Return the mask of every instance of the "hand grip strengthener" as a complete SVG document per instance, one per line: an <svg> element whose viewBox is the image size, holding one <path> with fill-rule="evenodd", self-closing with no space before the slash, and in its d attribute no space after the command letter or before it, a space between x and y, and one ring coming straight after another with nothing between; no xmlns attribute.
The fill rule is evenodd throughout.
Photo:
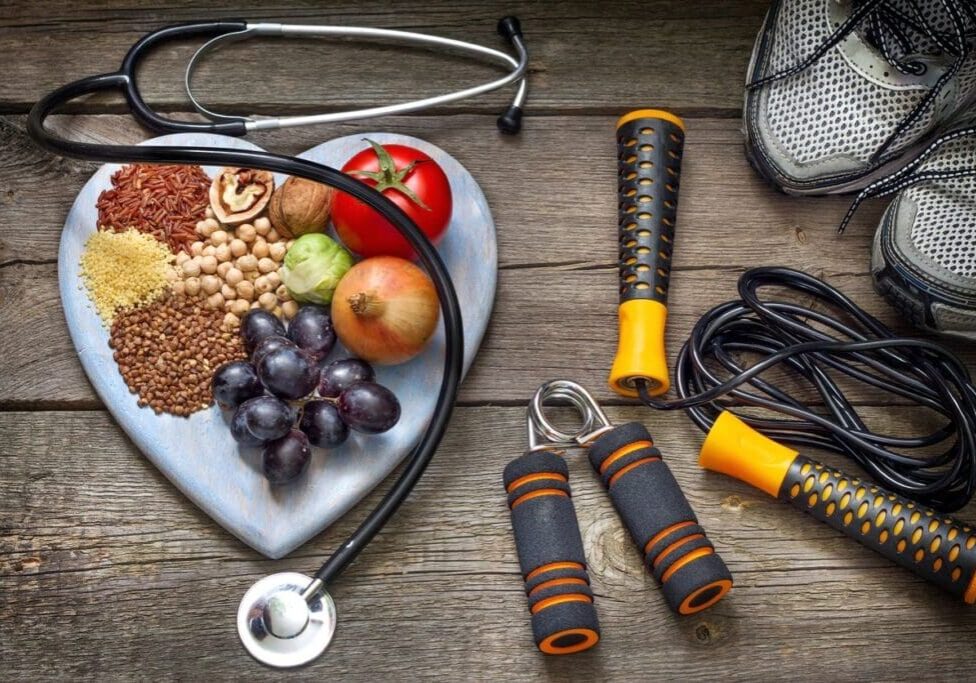
<svg viewBox="0 0 976 683"><path fill-rule="evenodd" d="M976 531L971 524L961 523L874 484L848 475L818 462L759 433L727 410L716 419L701 448L699 462L702 467L734 477L790 504L936 585L967 604L976 604Z"/></svg>
<svg viewBox="0 0 976 683"><path fill-rule="evenodd" d="M528 451L505 466L503 478L521 572L524 581L534 638L538 649L547 654L570 654L590 649L600 640L600 630L575 508L572 502L568 468L563 457L563 441L540 442L530 405L527 417Z"/></svg>
<svg viewBox="0 0 976 683"><path fill-rule="evenodd" d="M568 470L560 455L565 448L587 447L590 461L650 570L660 584L670 609L684 615L696 613L717 603L732 586L732 576L712 545L646 429L637 422L614 427L591 395L582 386L567 380L553 380L540 386L528 407L529 452L507 465L504 477L522 570L532 610L534 583L539 565L564 573L552 578L578 579L577 587L588 587L588 576L577 573L586 568L575 513L569 500ZM576 432L564 432L553 426L544 413L546 400L563 400L576 408L583 421ZM564 498L560 509L524 509L520 514L518 502L534 494L530 486L552 491L551 496ZM542 646L551 627L542 627L542 619L533 611L533 626L537 643L544 652L552 652ZM559 624L565 633L580 628L579 624ZM570 561L582 566L569 566L565 559L575 552ZM579 651L593 645L595 641L572 651ZM539 552L546 552L544 559L533 555ZM539 435L547 441L538 446ZM581 589L580 595L592 595Z"/></svg>

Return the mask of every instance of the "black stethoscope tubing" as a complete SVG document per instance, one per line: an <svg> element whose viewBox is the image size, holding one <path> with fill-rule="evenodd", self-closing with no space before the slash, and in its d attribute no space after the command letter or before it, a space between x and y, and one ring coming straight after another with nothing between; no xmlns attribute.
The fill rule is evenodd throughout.
<svg viewBox="0 0 976 683"><path fill-rule="evenodd" d="M425 470L442 439L452 413L462 373L463 353L463 331L461 311L450 275L435 248L413 221L394 203L366 184L333 168L306 160L260 151L219 149L200 147L109 145L78 142L53 135L43 123L54 110L83 95L114 89L123 91L135 120L158 133L209 133L244 136L244 122L184 122L161 117L147 105L138 90L134 69L144 53L163 40L240 31L245 22L223 21L185 24L165 28L144 37L129 50L119 71L90 77L67 84L38 101L29 114L27 125L29 134L37 144L49 151L63 156L108 163L157 163L213 165L255 168L304 178L329 185L364 202L393 224L415 250L433 282L439 299L445 332L445 348L443 377L432 417L424 434L412 452L402 473L387 493L361 524L320 567L314 577L327 586L343 571L373 538L405 500Z"/></svg>

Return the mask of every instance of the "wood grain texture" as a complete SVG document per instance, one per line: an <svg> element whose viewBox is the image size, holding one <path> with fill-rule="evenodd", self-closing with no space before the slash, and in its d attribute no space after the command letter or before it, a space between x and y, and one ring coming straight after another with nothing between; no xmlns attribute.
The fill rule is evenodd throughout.
<svg viewBox="0 0 976 683"><path fill-rule="evenodd" d="M500 268L518 268L557 265L563 269L609 267L615 263L616 207L616 147L613 133L616 116L580 116L526 117L524 133L517 137L502 136L495 130L492 116L460 115L388 118L375 121L261 133L247 139L267 149L293 155L331 138L373 130L387 130L423 138L449 152L477 178L490 202L498 230ZM743 153L739 120L689 119L683 167L677 238L677 266L734 268L767 263L772 255L809 270L825 263L844 272L867 272L867 243L880 214L875 205L863 208L843 238L834 233L849 204L849 197L791 198L771 190L749 167ZM97 165L71 160L55 160L27 138L22 117L0 118L0 143L7 152L0 161L0 261L56 259L61 224L75 196ZM82 116L53 119L57 131L84 141L130 143L146 139L147 133L126 116Z"/></svg>
<svg viewBox="0 0 976 683"><path fill-rule="evenodd" d="M270 3L247 0L231 3L184 0L149 6L114 0L93 5L47 1L26 3L14 1L17 12L4 12L0 21L0 54L30 56L10 62L0 89L0 104L4 111L24 111L37 97L69 80L116 69L129 46L148 31L175 22L215 18L370 26L425 32L506 49L495 30L498 19L507 14L520 16L531 56L529 108L534 114L603 111L645 105L646 93L669 93L668 105L687 113L706 110L734 111L741 106L741 88L752 42L767 7L762 0L737 1L717 0L676 3L665 0L595 3L584 0L559 1L558 11L549 3L524 0L502 3L467 0L382 0L321 3L310 0ZM371 106L463 88L497 76L499 69L481 62L435 52L343 41L264 41L225 48L218 57L204 62L195 80L207 103L234 114L327 111ZM148 100L164 108L190 108L183 94L183 71L199 41L169 43L147 59L139 81ZM443 112L486 112L499 115L513 95L511 88L446 107ZM85 107L119 107L120 98L103 98Z"/></svg>
<svg viewBox="0 0 976 683"><path fill-rule="evenodd" d="M604 380L615 346L615 213L614 118L635 106L666 106L685 116L688 125L669 327L671 353L704 310L731 297L742 269L776 262L821 274L890 324L898 321L870 289L868 247L882 205L865 206L844 238L834 234L848 199L793 199L774 193L757 178L743 159L738 117L745 67L768 0L499 2L433 0L239 2L180 0L164 4L0 0L0 54L8 56L0 89L0 257L0 678L7 680L262 680L280 676L251 662L237 641L232 622L240 597L254 579L277 570L309 571L359 522L389 482L336 525L283 561L268 562L210 521L144 460L98 403L71 349L57 293L57 244L67 208L96 166L42 154L25 136L23 115L38 96L67 80L117 68L125 49L144 32L170 22L216 16L405 28L498 45L493 24L506 12L521 15L532 55L528 112L521 137L500 138L493 122L512 93L503 91L418 116L257 135L253 143L292 154L336 136L383 129L425 138L455 156L483 186L497 223L500 271L495 314L445 442L413 496L334 589L341 625L327 655L293 679L406 680L869 680L970 679L976 616L921 580L803 515L733 480L700 472L693 462L702 437L684 416L619 406L608 409L613 420L640 419L649 425L706 529L737 579L732 593L712 610L684 620L672 617L582 456L571 458L572 480L603 626L603 642L591 653L548 659L535 652L500 482L501 468L524 449L524 402L541 381L559 376L575 378L609 401ZM208 102L238 113L310 112L384 103L461 86L498 72L481 63L385 47L304 42L284 49L272 42L229 49L199 74ZM93 116L57 119L54 124L78 138L130 143L147 135L119 113L119 99L97 97L74 108ZM191 46L176 43L153 54L141 73L146 95L163 111L186 112L180 80ZM863 410L872 427L907 431L929 424L930 417L898 406ZM972 367L976 351L952 343ZM972 504L959 518L976 520Z"/></svg>
<svg viewBox="0 0 976 683"><path fill-rule="evenodd" d="M444 445L410 500L334 589L341 624L330 651L298 678L374 680L489 680L546 677L558 680L804 679L827 665L833 679L964 679L970 676L970 645L976 634L976 616L924 582L791 508L726 477L701 472L694 463L701 436L681 414L655 414L639 408L611 408L613 421L645 420L737 584L717 607L684 620L672 617L582 454L570 457L571 479L603 629L603 641L595 650L574 657L545 658L534 649L500 479L502 467L524 448L522 408L459 408ZM9 679L87 676L162 679L253 679L271 676L246 656L236 640L232 619L239 598L252 581L273 570L309 571L377 499L374 495L333 528L280 562L266 561L208 520L146 462L104 412L0 413L0 660ZM875 418L894 425L914 419L908 411L875 411ZM976 519L973 505L958 517Z"/></svg>
<svg viewBox="0 0 976 683"><path fill-rule="evenodd" d="M553 117L548 126L533 121L518 140L496 137L486 116L411 117L388 122L391 128L427 139L455 155L477 177L487 196L497 225L500 270L496 309L477 362L461 393L463 402L522 401L543 380L567 374L598 390L602 399L612 399L604 388L607 370L615 349L615 171L611 116ZM743 159L737 121L692 118L689 124L670 301L669 346L674 352L699 316L712 306L734 297L736 277L746 268L780 263L825 276L873 313L902 330L909 331L873 292L868 271L870 241L882 204L865 207L843 237L834 230L848 203L846 198L797 199L780 195L761 183ZM0 329L0 404L92 407L96 399L73 358L52 279L60 226L73 197L95 167L71 161L56 162L32 148L21 130L22 120L8 118L0 132L12 153L0 159L0 198L7 196L9 210L0 211L0 316L12 323ZM60 121L64 129L87 139L139 140L143 133L117 116L94 116ZM356 126L335 126L323 131L288 131L254 138L270 149L296 152L331 134L348 133ZM971 345L949 343L968 360L975 357ZM43 363L33 349L46 349Z"/></svg>

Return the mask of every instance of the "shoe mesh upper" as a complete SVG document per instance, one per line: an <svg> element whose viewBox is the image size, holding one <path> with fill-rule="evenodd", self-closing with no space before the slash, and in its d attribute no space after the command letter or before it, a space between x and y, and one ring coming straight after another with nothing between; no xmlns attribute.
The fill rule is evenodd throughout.
<svg viewBox="0 0 976 683"><path fill-rule="evenodd" d="M866 165L874 154L929 91L925 88L898 89L875 83L854 70L837 46L804 71L766 85L765 116L768 127L782 151L799 164L807 164L836 156L850 157ZM814 52L836 27L830 20L828 6L837 0L782 0L772 32L768 61L762 75L768 75L792 67ZM890 157L915 143L935 125L936 108L930 106L888 149L886 156ZM976 59L968 59L956 77L957 95L948 112L952 111L976 89ZM914 0L932 25L948 31L949 22L941 0ZM916 50L927 51L933 47L926 37L916 35L911 37ZM898 9L907 10L906 0L889 0Z"/></svg>
<svg viewBox="0 0 976 683"><path fill-rule="evenodd" d="M976 176L947 179L930 180L905 190L904 197L918 206L911 232L911 241L919 252L956 275L963 277L976 278ZM920 167L919 171L976 169L976 137L966 136L944 144L935 155Z"/></svg>

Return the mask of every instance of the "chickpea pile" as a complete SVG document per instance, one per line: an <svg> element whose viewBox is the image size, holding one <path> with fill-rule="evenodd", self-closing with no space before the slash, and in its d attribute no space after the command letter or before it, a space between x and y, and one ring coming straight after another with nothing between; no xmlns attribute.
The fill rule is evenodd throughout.
<svg viewBox="0 0 976 683"><path fill-rule="evenodd" d="M252 308L260 307L278 316L290 320L298 310L298 303L293 301L277 272L292 242L277 233L268 218L263 216L237 226L222 226L214 217L212 209L207 208L207 219L197 222L196 231L201 238L189 245L189 253L182 252L175 257L177 278L172 285L174 294L205 298L208 308L224 311L223 326L226 331L237 331L241 318Z"/></svg>

